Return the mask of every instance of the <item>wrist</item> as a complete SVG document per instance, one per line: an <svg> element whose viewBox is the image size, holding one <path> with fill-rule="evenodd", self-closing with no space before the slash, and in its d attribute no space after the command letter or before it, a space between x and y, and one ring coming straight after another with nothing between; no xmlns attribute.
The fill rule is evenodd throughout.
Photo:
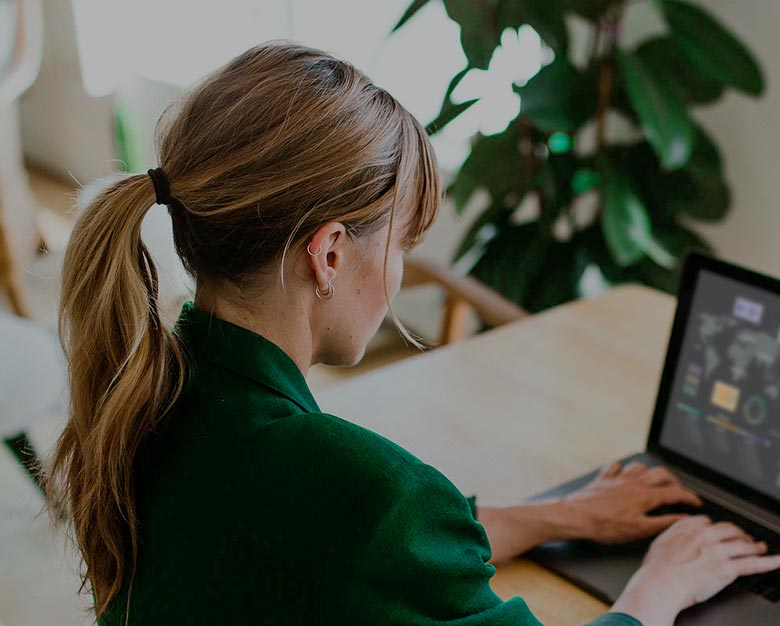
<svg viewBox="0 0 780 626"><path fill-rule="evenodd" d="M504 510L510 522L515 528L522 529L524 534L532 538L533 544L525 547L528 549L548 542L570 540L584 537L584 530L582 521L565 500L555 500L531 504L508 507Z"/></svg>
<svg viewBox="0 0 780 626"><path fill-rule="evenodd" d="M610 610L609 613L623 613L631 616L641 622L643 626L673 626L679 610L674 603L670 603L667 598L661 597L644 589L638 588L625 591L618 599Z"/></svg>
<svg viewBox="0 0 780 626"><path fill-rule="evenodd" d="M686 605L676 594L677 588L668 578L663 571L649 570L646 566L642 566L629 581L625 589L612 608L610 612L621 612L631 615L642 622L643 626L672 626L678 614Z"/></svg>
<svg viewBox="0 0 780 626"><path fill-rule="evenodd" d="M540 543L555 541L561 541L587 538L589 534L589 525L583 514L578 509L574 503L562 499L547 502L536 505L540 520L543 526L542 532L544 541Z"/></svg>
<svg viewBox="0 0 780 626"><path fill-rule="evenodd" d="M585 539L592 539L595 535L593 525L589 517L576 501L562 499L547 502L537 505L543 516L547 534L544 542Z"/></svg>

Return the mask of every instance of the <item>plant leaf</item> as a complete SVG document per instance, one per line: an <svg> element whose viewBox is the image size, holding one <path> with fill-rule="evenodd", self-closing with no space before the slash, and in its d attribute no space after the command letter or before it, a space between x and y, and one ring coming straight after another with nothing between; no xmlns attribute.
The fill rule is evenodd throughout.
<svg viewBox="0 0 780 626"><path fill-rule="evenodd" d="M501 202L496 202L485 210L473 222L464 236L454 256L453 262L456 263L473 250L476 246L481 245L484 247L492 237L498 234L499 229L509 225L509 218L516 207L509 207ZM495 232L490 235L485 234L485 230L492 226L496 228Z"/></svg>
<svg viewBox="0 0 780 626"><path fill-rule="evenodd" d="M707 77L697 70L682 53L675 39L666 36L653 38L645 42L635 50L636 57L652 72L658 74L665 74L667 80L674 84L678 91L686 101L696 103L708 103L720 98L724 90L724 83L718 80Z"/></svg>
<svg viewBox="0 0 780 626"><path fill-rule="evenodd" d="M694 148L690 159L684 168L671 172L662 170L651 148L644 141L627 149L627 158L633 184L652 211L653 216L666 221L674 220L681 214L708 221L718 221L726 215L731 201L731 193L724 175L721 155L713 142L699 126L694 128Z"/></svg>
<svg viewBox="0 0 780 626"><path fill-rule="evenodd" d="M497 236L487 243L483 256L473 267L471 274L484 283L492 287L514 302L521 305L526 297L529 289L538 275L543 271L544 260L552 241L548 238L540 235L539 224L533 221L517 225L507 225L500 230Z"/></svg>
<svg viewBox="0 0 780 626"><path fill-rule="evenodd" d="M438 132L477 102L480 100L478 98L455 104L448 100L445 101L437 117L428 124L425 128L427 134L432 135Z"/></svg>
<svg viewBox="0 0 780 626"><path fill-rule="evenodd" d="M661 267L649 258L644 258L634 265L626 268L616 264L605 248L606 243L601 229L595 224L577 233L571 242L583 265L596 265L607 282L613 285L628 282L637 282L644 283L671 293L676 293L683 258L691 251L699 251L712 254L710 246L696 234L678 223L675 223L656 231L655 236L674 256L677 260L676 264L670 268Z"/></svg>
<svg viewBox="0 0 780 626"><path fill-rule="evenodd" d="M436 118L426 125L426 131L430 136L442 130L448 124L478 101L479 99L473 99L460 103L455 103L451 101L451 96L457 86L467 73L472 69L468 64L464 69L457 73L452 79L449 84L444 97L442 106Z"/></svg>
<svg viewBox="0 0 780 626"><path fill-rule="evenodd" d="M682 52L699 72L708 77L733 86L751 95L760 95L764 89L764 80L761 68L749 50L730 32L721 25L711 14L699 7L681 0L662 0L661 7L670 29Z"/></svg>
<svg viewBox="0 0 780 626"><path fill-rule="evenodd" d="M583 125L594 114L596 103L596 85L591 80L591 73L585 74L576 69L566 58L558 57L554 62L543 68L522 87L513 84L513 90L521 96L521 114L525 114L538 126L545 131L552 132L558 131L571 132Z"/></svg>
<svg viewBox="0 0 780 626"><path fill-rule="evenodd" d="M543 41L559 55L565 56L568 49L569 39L563 11L559 3L548 0L525 0L521 2L517 0L500 0L497 11L497 19L500 32L509 27L517 29L524 24L529 24L539 34Z"/></svg>
<svg viewBox="0 0 780 626"><path fill-rule="evenodd" d="M572 246L577 250L578 262L584 271L588 265L595 265L609 283L614 284L620 282L621 276L627 269L616 264L610 252L600 223L596 222L575 233L571 241Z"/></svg>
<svg viewBox="0 0 780 626"><path fill-rule="evenodd" d="M625 267L635 263L645 256L646 243L652 236L652 227L644 205L632 189L624 171L605 160L600 162L603 185L603 210L602 225L605 241L616 263Z"/></svg>
<svg viewBox="0 0 780 626"><path fill-rule="evenodd" d="M551 241L545 252L544 256L539 262L543 270L535 275L535 279L528 289L525 297L522 302L522 307L531 312L538 312L564 303L576 298L578 294L578 287L583 268L576 257L574 248L567 242ZM524 263L524 267L518 269L519 273L529 271L528 263Z"/></svg>
<svg viewBox="0 0 780 626"><path fill-rule="evenodd" d="M599 173L587 167L582 167L573 172L572 178L570 183L572 195L580 195L599 187L601 181Z"/></svg>
<svg viewBox="0 0 780 626"><path fill-rule="evenodd" d="M676 213L682 213L698 219L709 221L718 221L726 215L731 201L731 194L723 173L721 156L716 146L702 130L698 129L693 153L689 162L684 169L669 173L664 178L662 184L662 197L669 209Z"/></svg>
<svg viewBox="0 0 780 626"><path fill-rule="evenodd" d="M633 54L618 50L617 58L620 76L632 106L636 111L638 118L651 146L658 155L664 168L672 170L682 167L689 159L692 149L692 124L687 108L671 82L662 74L655 73Z"/></svg>
<svg viewBox="0 0 780 626"><path fill-rule="evenodd" d="M428 0L414 0L408 7L398 22L393 28L391 32L395 32L399 29L410 19L424 6L430 1Z"/></svg>
<svg viewBox="0 0 780 626"><path fill-rule="evenodd" d="M702 252L709 255L713 254L713 250L710 244L708 243L697 234L680 223L675 223L670 226L655 228L654 235L674 256L681 260L689 253L695 251Z"/></svg>
<svg viewBox="0 0 780 626"><path fill-rule="evenodd" d="M447 190L449 196L453 201L457 212L461 211L477 188L482 187L486 188L495 200L504 200L511 192L515 199L507 198L507 203L514 206L525 193L530 184L527 167L519 151L520 126L515 123L510 123L506 130L497 134L486 136L478 135L467 158Z"/></svg>
<svg viewBox="0 0 780 626"><path fill-rule="evenodd" d="M458 85L461 81L468 73L472 68L468 63L466 67L461 70L453 77L448 85L447 89L444 96L445 100L449 100L452 94Z"/></svg>
<svg viewBox="0 0 780 626"><path fill-rule="evenodd" d="M572 154L550 154L544 162L541 169L542 182L539 191L540 206L539 223L544 230L551 232L554 224L564 210L571 202L573 198L572 181L577 164L577 158Z"/></svg>
<svg viewBox="0 0 780 626"><path fill-rule="evenodd" d="M472 67L480 69L487 69L495 48L500 44L501 31L499 30L496 13L493 3L487 0L443 0L447 14L454 21L458 23L461 29L461 43L463 51Z"/></svg>

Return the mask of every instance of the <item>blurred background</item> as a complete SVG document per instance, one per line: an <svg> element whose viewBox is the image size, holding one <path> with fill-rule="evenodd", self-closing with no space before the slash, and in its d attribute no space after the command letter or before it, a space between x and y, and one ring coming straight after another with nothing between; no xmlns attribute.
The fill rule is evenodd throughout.
<svg viewBox="0 0 780 626"><path fill-rule="evenodd" d="M144 171L156 165L152 141L155 123L166 105L192 83L251 46L272 39L292 39L347 59L395 96L430 129L448 191L438 223L412 257L427 280L410 281L396 301L399 316L417 333L436 344L493 325L495 318L459 313L451 307L457 295L475 296L469 275L500 295L499 301L477 295L477 312L512 303L520 317L581 297L594 297L620 282L639 282L673 292L680 261L690 249L704 250L773 275L779 275L776 150L780 136L780 97L775 87L780 77L780 5L774 0L658 0L496 0L486 17L474 0L155 0L0 0L0 433L8 444L0 450L0 622L6 626L87 625L86 600L78 595L77 560L45 516L42 495L18 461L34 445L44 456L65 416L64 370L55 334L60 265L79 205L114 172ZM166 209L155 206L144 223L144 235L161 268L162 302L172 317L191 287L174 253ZM366 361L355 369L314 368L310 382L314 390L415 353L390 328L383 328L370 346ZM456 316L467 330L446 331Z"/></svg>

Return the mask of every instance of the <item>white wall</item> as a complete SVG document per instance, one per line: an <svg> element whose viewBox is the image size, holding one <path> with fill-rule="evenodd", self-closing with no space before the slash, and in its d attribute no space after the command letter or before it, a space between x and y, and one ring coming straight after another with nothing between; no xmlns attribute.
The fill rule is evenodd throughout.
<svg viewBox="0 0 780 626"><path fill-rule="evenodd" d="M780 40L777 30L780 25L780 3L775 0L707 0L706 5L744 41L750 45L765 69L768 88L761 99L756 100L731 92L713 107L701 113L699 118L715 137L724 155L728 180L732 183L733 205L730 214L723 222L700 229L715 245L721 256L780 277L780 161L777 155L780 139Z"/></svg>
<svg viewBox="0 0 780 626"><path fill-rule="evenodd" d="M780 2L773 0L702 0L704 4L750 45L766 70L768 89L763 98L756 100L731 92L717 104L697 113L698 117L716 138L723 151L734 197L733 209L726 221L700 228L723 257L780 276L780 251L775 241L780 230L780 212L775 195L775 181L780 179L775 169L774 151L780 140L780 94L776 88L780 75L780 40L775 33L780 20ZM63 172L72 172L80 181L104 173L110 168L111 128L110 101L106 98L89 98L81 89L69 0L46 0L46 50L41 77L22 101L23 137L27 153L35 159ZM449 206L445 206L439 222L417 254L447 263L467 221L455 219ZM153 94L155 101L149 111L158 110L163 89L142 89L136 83L119 95L128 101L143 93ZM342 0L328 5L331 13L355 13L350 2ZM402 299L401 308L409 310L412 317L424 316L415 304L407 305ZM383 64L363 58L352 60L364 66ZM293 35L316 45L327 42L307 41L305 28ZM445 77L430 89L440 90L450 77ZM425 310L432 311L436 302L428 298ZM408 52L390 55L398 60L408 57ZM307 3L297 0L294 5L300 12ZM647 24L640 16L642 24L631 24L633 30ZM434 18L426 14L421 21ZM442 161L447 162L446 155L440 155Z"/></svg>

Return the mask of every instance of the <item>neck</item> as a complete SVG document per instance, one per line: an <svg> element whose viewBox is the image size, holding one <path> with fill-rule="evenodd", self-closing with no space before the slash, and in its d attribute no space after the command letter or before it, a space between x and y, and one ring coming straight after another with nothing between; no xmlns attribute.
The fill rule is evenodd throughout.
<svg viewBox="0 0 780 626"><path fill-rule="evenodd" d="M274 343L290 357L305 377L313 363L315 351L314 340L308 306L301 306L301 298L292 295L276 294L272 296L262 296L253 301L251 306L239 305L225 298L207 292L199 288L196 292L195 303L196 307L218 318L251 331Z"/></svg>

